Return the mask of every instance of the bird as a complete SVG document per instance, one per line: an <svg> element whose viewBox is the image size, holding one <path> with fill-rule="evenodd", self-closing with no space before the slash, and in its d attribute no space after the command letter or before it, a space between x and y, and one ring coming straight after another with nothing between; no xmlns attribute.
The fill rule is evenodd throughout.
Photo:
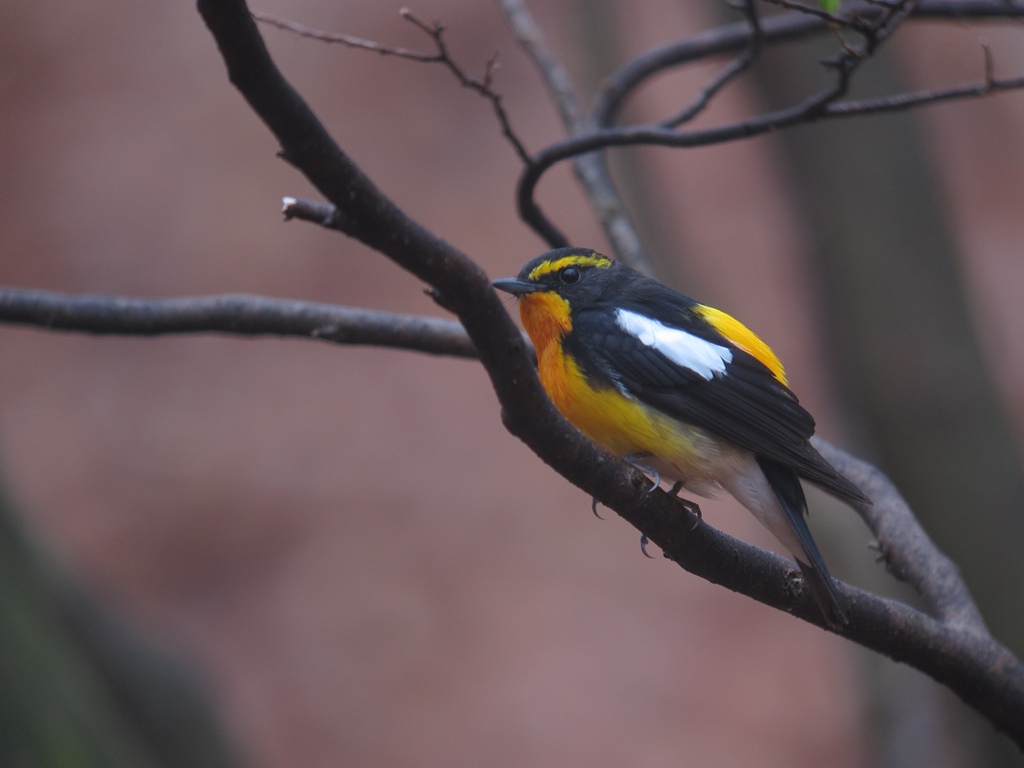
<svg viewBox="0 0 1024 768"><path fill-rule="evenodd" d="M663 477L676 481L673 491L683 489L709 499L725 490L754 515L794 557L810 593L828 626L835 628L848 623L838 592L806 522L807 506L801 478L849 504L870 504L870 498L832 467L809 442L816 424L789 387L783 364L771 348L746 326L726 312L701 303L617 261L587 248L558 248L531 259L515 277L493 280L492 287L516 296L521 320L536 350L539 378L549 397L567 420L600 446L651 474L657 486Z"/></svg>

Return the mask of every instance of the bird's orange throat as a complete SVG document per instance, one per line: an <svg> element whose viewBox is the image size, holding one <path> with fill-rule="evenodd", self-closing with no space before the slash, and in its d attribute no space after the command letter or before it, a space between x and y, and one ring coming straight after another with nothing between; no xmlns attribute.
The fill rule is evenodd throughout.
<svg viewBox="0 0 1024 768"><path fill-rule="evenodd" d="M583 378L573 361L564 355L561 350L562 339L572 328L569 303L553 292L537 292L521 297L519 303L521 319L536 349L539 377L549 396L561 412L566 416L574 400L573 393L583 383Z"/></svg>
<svg viewBox="0 0 1024 768"><path fill-rule="evenodd" d="M563 336L571 330L570 305L554 292L539 292L522 296L518 304L522 321L539 355L553 343L558 343Z"/></svg>

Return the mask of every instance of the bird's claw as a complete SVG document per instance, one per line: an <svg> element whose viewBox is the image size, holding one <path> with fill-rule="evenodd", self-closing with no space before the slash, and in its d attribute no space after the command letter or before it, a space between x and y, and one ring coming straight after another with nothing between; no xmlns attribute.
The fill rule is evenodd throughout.
<svg viewBox="0 0 1024 768"><path fill-rule="evenodd" d="M640 543L640 547L642 552L644 556L650 559L656 559L647 550L647 546L649 542L649 539L645 533L641 533Z"/></svg>
<svg viewBox="0 0 1024 768"><path fill-rule="evenodd" d="M650 488L648 488L647 493L651 493L660 486L661 480L660 474L656 468L640 463L640 460L651 457L649 453L637 453L624 456L623 460L650 477L652 484Z"/></svg>

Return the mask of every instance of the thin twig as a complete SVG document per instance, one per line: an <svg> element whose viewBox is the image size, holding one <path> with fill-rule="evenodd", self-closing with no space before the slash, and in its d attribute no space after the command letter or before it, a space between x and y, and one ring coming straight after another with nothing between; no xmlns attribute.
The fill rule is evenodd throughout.
<svg viewBox="0 0 1024 768"><path fill-rule="evenodd" d="M986 41L982 41L981 45L983 52L983 71L985 84L988 91L991 91L995 82L993 53L990 46Z"/></svg>
<svg viewBox="0 0 1024 768"><path fill-rule="evenodd" d="M869 115L904 110L932 104L949 102L972 98L980 98L999 92L1024 89L1024 77L999 80L982 81L964 86L933 90L924 90L871 99L847 101L830 104L822 113L821 117L842 117L854 115Z"/></svg>
<svg viewBox="0 0 1024 768"><path fill-rule="evenodd" d="M529 153L513 128L501 95L492 89L493 75L499 64L496 53L485 63L484 74L480 79L470 77L451 55L444 37L445 27L439 22L427 23L407 8L400 10L400 16L432 39L436 51L433 55L403 48L391 47L345 34L313 29L292 21L261 12L250 12L254 19L307 38L329 43L340 43L349 47L372 51L384 55L390 55L418 62L442 64L453 74L462 87L472 90L490 102L505 138L511 144L519 159L525 163L529 161Z"/></svg>
<svg viewBox="0 0 1024 768"><path fill-rule="evenodd" d="M445 29L439 22L429 24L421 20L407 8L403 8L400 15L432 38L437 50L437 60L449 69L463 87L473 90L490 102L506 139L511 143L519 158L524 162L528 161L529 153L511 126L511 122L502 102L502 96L491 88L493 73L497 66L497 56L496 52L486 63L483 79L476 79L467 75L451 56L443 36Z"/></svg>
<svg viewBox="0 0 1024 768"><path fill-rule="evenodd" d="M851 16L835 15L824 10L818 6L805 4L791 0L764 0L764 2L804 15L818 19L830 26L835 27L844 26L856 29L858 22L853 20Z"/></svg>
<svg viewBox="0 0 1024 768"><path fill-rule="evenodd" d="M741 55L732 61L723 71L704 87L694 102L674 116L663 121L659 124L666 128L675 128L693 119L703 111L714 97L730 82L748 69L757 58L761 50L762 30L759 16L754 0L745 0L744 6L751 28L750 43L744 50Z"/></svg>
<svg viewBox="0 0 1024 768"><path fill-rule="evenodd" d="M394 56L415 61L428 63L439 62L442 58L436 53L430 54L400 47L385 46L376 42L341 33L337 33L314 29L296 22L267 13L258 11L251 11L252 17L258 21L309 39L313 39L321 42L342 44L348 47L371 51L386 56Z"/></svg>

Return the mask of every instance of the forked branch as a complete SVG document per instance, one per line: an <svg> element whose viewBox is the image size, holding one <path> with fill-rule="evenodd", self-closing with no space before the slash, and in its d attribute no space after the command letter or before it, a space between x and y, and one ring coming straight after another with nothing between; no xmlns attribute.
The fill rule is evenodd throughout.
<svg viewBox="0 0 1024 768"><path fill-rule="evenodd" d="M455 313L460 323L446 325L448 353L468 356L467 339L490 378L507 428L565 477L612 508L662 548L666 556L693 574L820 625L822 620L790 561L729 537L705 524L695 528L673 499L663 492L648 493L649 482L635 470L597 447L569 426L545 397L526 346L482 270L473 261L404 214L343 151L275 65L243 0L199 0L199 9L218 45L232 82L280 143L281 155L316 187L330 205L292 201L288 207L292 214L338 230L370 246L423 280L441 304ZM885 492L886 480L868 467L820 442L826 456L881 501L875 508L880 517L868 519L890 558L890 565L918 587L936 618L845 584L838 585L850 621L840 634L869 648L912 665L945 684L1024 748L1024 665L987 633L968 596L955 594L958 581L925 540L907 548L904 531L888 528L896 504ZM232 332L281 333L340 340L346 310L296 302L290 306L258 297L216 297L158 302L8 292L0 295L0 312L7 321L97 333ZM438 351L440 346L408 340L397 345ZM397 338L396 328L384 326L385 337ZM940 580L931 582L928 570L934 566Z"/></svg>
<svg viewBox="0 0 1024 768"><path fill-rule="evenodd" d="M993 76L991 58L986 59L982 80L972 84L896 94L872 99L843 101L856 71L909 19L1024 18L1024 5L1019 2L947 2L905 0L889 3L866 2L847 5L842 16L833 16L813 7L787 2L777 2L794 10L760 20L752 3L742 5L747 19L646 53L628 62L608 77L588 120L589 132L570 132L567 138L541 149L524 168L516 197L520 215L552 248L568 241L536 202L536 188L543 175L555 164L614 147L643 145L688 148L725 143L819 120L902 110L936 103L983 97L997 92L1024 88L1024 77L998 79ZM821 63L835 72L832 85L786 108L698 131L681 131L677 128L704 108L706 101L747 67L759 48L832 30L836 30L840 48L834 57ZM614 127L613 122L623 102L649 79L677 67L723 54L733 54L741 57L706 85L693 103L674 115L652 123ZM843 38L840 29L860 35L861 43L851 43ZM629 219L624 209L607 219ZM549 89L550 96L557 101L561 94Z"/></svg>
<svg viewBox="0 0 1024 768"><path fill-rule="evenodd" d="M647 494L648 481L624 463L603 452L569 427L545 398L522 340L480 269L473 262L401 213L336 144L274 65L242 0L200 0L199 7L222 52L231 80L280 141L283 153L337 209L337 227L387 256L426 281L445 306L455 312L473 342L498 397L506 426L560 473L622 515L663 549L666 555L691 572L817 623L821 621L814 607L795 579L790 562L702 525L693 530L673 499L660 492ZM861 644L916 666L947 685L1024 747L1024 665L984 632L943 623L901 604L842 584L841 590L851 623L841 634Z"/></svg>
<svg viewBox="0 0 1024 768"><path fill-rule="evenodd" d="M435 48L435 53L425 53L404 48L388 46L372 41L345 34L314 29L293 21L262 12L253 11L251 16L258 21L304 37L328 43L339 43L346 46L423 63L437 63L446 67L462 86L475 92L490 102L503 134L512 146L520 160L529 163L529 153L513 128L500 94L493 89L493 76L498 64L497 53L485 63L483 78L471 77L452 56L444 36L445 28L440 22L427 23L407 8L401 10L401 17L410 22L430 38Z"/></svg>

